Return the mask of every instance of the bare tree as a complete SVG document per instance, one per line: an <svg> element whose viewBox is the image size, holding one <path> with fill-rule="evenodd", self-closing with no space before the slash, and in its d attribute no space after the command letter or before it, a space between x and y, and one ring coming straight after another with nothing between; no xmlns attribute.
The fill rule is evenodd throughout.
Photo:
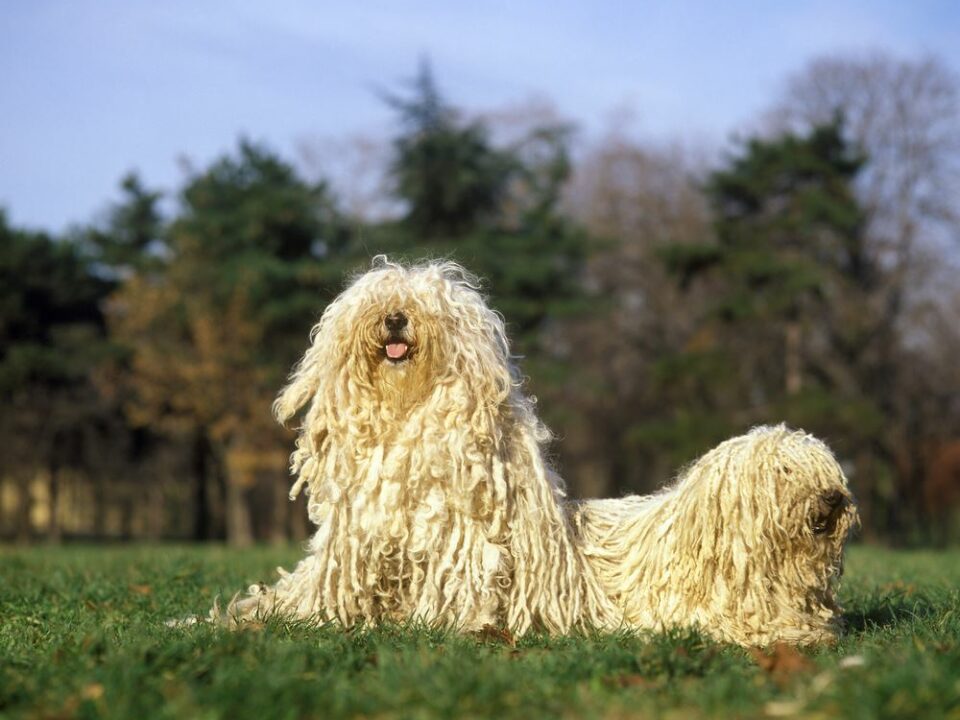
<svg viewBox="0 0 960 720"><path fill-rule="evenodd" d="M637 424L654 422L669 410L669 403L652 382L658 360L693 340L701 294L681 292L658 258L660 248L674 243L702 242L711 236L709 211L698 186L705 165L700 154L678 146L658 147L637 141L619 127L582 151L568 194L569 211L585 227L594 245L590 255L586 282L597 299L600 316L582 321L573 335L577 350L578 380L567 391L568 402L575 404L578 422L565 429L563 455L576 491L587 496L651 490L668 479L682 460L668 452L646 453L633 446L630 435Z"/></svg>
<svg viewBox="0 0 960 720"><path fill-rule="evenodd" d="M934 56L910 61L880 53L862 56L833 56L816 59L788 80L782 97L768 118L774 130L824 123L841 113L851 137L862 149L870 160L859 178L860 202L866 211L874 249L893 272L890 293L891 310L900 310L905 299L902 294L916 279L913 274L925 253L942 248L945 241L960 241L960 213L956 201L960 188L960 77Z"/></svg>
<svg viewBox="0 0 960 720"><path fill-rule="evenodd" d="M390 149L389 140L376 136L357 133L342 137L304 137L297 144L297 155L306 175L312 179L329 178L345 215L359 227L364 224L374 223L398 215L401 208L389 197L387 171Z"/></svg>
<svg viewBox="0 0 960 720"><path fill-rule="evenodd" d="M858 308L849 322L870 322L871 353L861 353L861 366L824 362L824 367L841 384L859 383L863 391L876 399L886 419L884 431L871 450L860 454L865 463L875 454L894 472L893 488L883 500L887 518L876 518L896 533L922 514L919 489L927 473L926 446L932 436L960 433L959 417L944 407L934 410L939 397L956 395L960 386L944 387L926 381L937 376L943 384L957 383L940 361L952 333L925 331L949 315L949 292L933 280L937 272L955 261L954 245L960 240L960 216L956 201L960 193L960 78L938 58L903 59L882 53L862 55L840 55L817 58L787 81L781 97L765 120L769 131L800 130L841 116L849 136L863 151L868 161L858 179L857 192L865 217L865 260L879 270L867 286L870 305Z"/></svg>

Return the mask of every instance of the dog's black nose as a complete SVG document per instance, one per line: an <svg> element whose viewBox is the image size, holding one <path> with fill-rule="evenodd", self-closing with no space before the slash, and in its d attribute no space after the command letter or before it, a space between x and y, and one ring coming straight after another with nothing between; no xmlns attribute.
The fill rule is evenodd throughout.
<svg viewBox="0 0 960 720"><path fill-rule="evenodd" d="M402 331L408 323L407 317L401 312L397 312L386 317L384 323L388 331L395 333Z"/></svg>

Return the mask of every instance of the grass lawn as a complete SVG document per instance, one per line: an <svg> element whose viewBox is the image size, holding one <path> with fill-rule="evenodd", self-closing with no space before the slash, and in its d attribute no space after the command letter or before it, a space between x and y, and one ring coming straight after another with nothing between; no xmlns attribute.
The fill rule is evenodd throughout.
<svg viewBox="0 0 960 720"><path fill-rule="evenodd" d="M275 565L291 566L300 554L296 548L235 551L210 547L161 546L0 549L0 717L71 718L177 718L480 717L739 717L960 717L960 553L897 552L857 547L850 552L842 593L850 628L837 647L799 654L784 648L770 656L715 644L692 632L650 637L627 634L568 637L523 637L514 643L508 635L462 636L428 629L395 627L351 631L275 622L233 633L205 625L170 629L162 621L207 610L217 592L227 597L253 579L271 580Z"/></svg>

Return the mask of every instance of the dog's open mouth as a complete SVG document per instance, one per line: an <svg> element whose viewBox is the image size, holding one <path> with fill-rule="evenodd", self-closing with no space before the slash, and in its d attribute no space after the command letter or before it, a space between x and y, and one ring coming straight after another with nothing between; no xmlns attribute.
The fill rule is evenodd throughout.
<svg viewBox="0 0 960 720"><path fill-rule="evenodd" d="M384 352L387 359L393 363L399 363L404 361L408 358L410 351L410 347L408 343L398 339L390 339L384 346Z"/></svg>

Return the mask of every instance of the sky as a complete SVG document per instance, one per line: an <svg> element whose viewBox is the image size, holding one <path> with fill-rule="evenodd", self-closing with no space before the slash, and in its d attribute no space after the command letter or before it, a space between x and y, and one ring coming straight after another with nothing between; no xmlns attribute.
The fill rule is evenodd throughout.
<svg viewBox="0 0 960 720"><path fill-rule="evenodd" d="M336 142L352 136L388 137L392 115L378 92L397 88L414 74L420 57L430 57L439 86L453 103L474 113L515 104L534 98L548 99L587 136L601 132L615 117L629 110L636 132L650 137L721 144L770 105L786 78L818 54L884 50L908 59L933 53L960 72L960 3L954 0L672 1L456 0L210 2L205 0L0 0L0 205L15 225L60 232L72 224L92 222L118 195L118 181L127 171L138 170L148 186L174 192L184 180L184 157L196 168L233 149L239 136L250 136L294 161L305 141Z"/></svg>

